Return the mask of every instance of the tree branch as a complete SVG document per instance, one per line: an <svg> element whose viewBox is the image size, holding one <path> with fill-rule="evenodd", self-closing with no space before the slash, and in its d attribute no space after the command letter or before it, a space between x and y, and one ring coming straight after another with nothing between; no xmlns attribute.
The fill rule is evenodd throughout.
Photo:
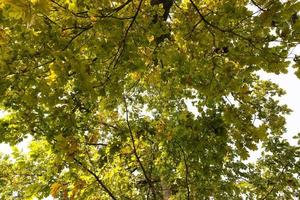
<svg viewBox="0 0 300 200"><path fill-rule="evenodd" d="M195 4L193 0L189 0L196 11L199 15L202 20L208 25L217 30L224 33L230 33L244 40L248 41L251 45L252 46L256 48L256 47L252 42L250 38L247 38L242 35L239 34L229 29L225 29L221 28L220 27L215 25L208 21L205 17L200 11L196 4Z"/></svg>
<svg viewBox="0 0 300 200"><path fill-rule="evenodd" d="M123 39L121 41L121 45L119 47L116 56L117 54L117 58L114 58L115 61L116 59L116 61L113 68L117 65L117 63L123 52L126 45L126 40L128 36L128 34L134 23L136 19L141 8L141 7L143 0L140 0L138 7L128 27L125 32Z"/></svg>
<svg viewBox="0 0 300 200"><path fill-rule="evenodd" d="M74 16L80 18L88 18L90 17L86 14L89 12L85 11L77 13L76 13L64 6L53 0L50 0L50 1L59 7L67 11L73 15ZM82 15L83 14L85 15Z"/></svg>
<svg viewBox="0 0 300 200"><path fill-rule="evenodd" d="M90 29L94 26L91 25L86 27L85 28L81 27L82 30L77 33L77 34L73 36L62 50L63 51L65 51L77 37L79 37L81 34Z"/></svg>
<svg viewBox="0 0 300 200"><path fill-rule="evenodd" d="M98 183L104 190L113 200L117 200L117 198L115 196L102 181L95 173L85 166L84 165L84 164L75 158L73 158L76 163L77 163L90 173L96 180Z"/></svg>
<svg viewBox="0 0 300 200"><path fill-rule="evenodd" d="M259 8L259 10L263 11L267 11L267 10L258 5L254 0L250 0L252 4L258 8Z"/></svg>
<svg viewBox="0 0 300 200"><path fill-rule="evenodd" d="M101 15L101 17L110 17L114 14L121 10L125 7L134 0L127 0L126 2L119 6L115 8L113 8L113 10L109 13L105 15ZM100 10L98 11L102 12L105 10Z"/></svg>
<svg viewBox="0 0 300 200"><path fill-rule="evenodd" d="M189 170L188 168L186 154L184 150L180 144L178 143L180 142L175 141L175 142L179 147L182 153L185 167L185 181L187 192L187 200L190 200L190 191L188 179L189 174Z"/></svg>
<svg viewBox="0 0 300 200"><path fill-rule="evenodd" d="M103 143L86 143L86 145L93 146L106 146L109 144Z"/></svg>
<svg viewBox="0 0 300 200"><path fill-rule="evenodd" d="M133 149L133 152L141 169L142 169L143 174L149 186L150 187L153 194L154 199L156 199L155 190L151 180L148 176L146 171L143 165L137 152L137 148L136 148L134 136L129 120L129 114L128 107L127 103L126 98L124 95L123 98L125 106L126 121L130 135L130 137Z"/></svg>
<svg viewBox="0 0 300 200"><path fill-rule="evenodd" d="M111 62L110 65L112 65L112 69L110 70L108 70L105 80L103 81L101 85L103 85L108 81L110 80L111 74L110 72L114 71L114 70L119 62L120 59L124 51L126 44L126 40L128 36L129 32L133 25L136 20L137 17L141 9L142 4L143 0L140 0L139 3L138 7L129 25L124 34L123 38L120 42L120 44L117 50L117 51L113 57Z"/></svg>
<svg viewBox="0 0 300 200"><path fill-rule="evenodd" d="M271 190L266 193L264 197L259 200L266 200L269 195L273 192L277 184L274 184L271 189ZM279 175L278 174L278 178L279 180L285 171L289 163L289 162L285 164L282 169Z"/></svg>

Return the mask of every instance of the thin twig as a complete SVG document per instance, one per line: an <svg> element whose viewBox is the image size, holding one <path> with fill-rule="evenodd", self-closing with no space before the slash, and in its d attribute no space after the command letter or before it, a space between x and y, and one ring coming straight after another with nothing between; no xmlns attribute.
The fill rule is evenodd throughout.
<svg viewBox="0 0 300 200"><path fill-rule="evenodd" d="M123 52L126 45L126 40L128 36L128 34L134 23L135 22L139 12L140 12L141 7L143 0L140 0L138 7L133 17L132 18L131 22L126 30L123 38L121 42L121 45L119 47L118 51L117 51L117 55L119 55L117 59L116 57L116 61L114 67L117 65L117 62L121 56ZM119 52L121 53L118 54L118 53Z"/></svg>
<svg viewBox="0 0 300 200"><path fill-rule="evenodd" d="M72 37L66 45L62 50L63 51L67 49L75 39L81 35L83 33L88 30L92 28L94 26L89 25L91 26L85 27L87 28L82 28L82 30Z"/></svg>
<svg viewBox="0 0 300 200"><path fill-rule="evenodd" d="M126 121L130 135L130 137L133 149L133 152L141 169L142 169L143 174L152 191L154 199L156 199L155 190L151 180L148 176L146 171L143 165L137 152L137 148L136 148L134 136L129 120L129 114L128 107L127 103L126 98L124 95L123 98L125 106Z"/></svg>
<svg viewBox="0 0 300 200"><path fill-rule="evenodd" d="M57 59L54 58L50 60L40 64L41 65L37 65L34 69L47 65L52 63Z"/></svg>
<svg viewBox="0 0 300 200"><path fill-rule="evenodd" d="M108 71L105 79L102 83L101 85L107 84L105 83L110 80L112 74L110 72L114 71L114 70L118 64L121 57L124 52L125 46L126 46L126 42L129 32L133 25L136 20L137 17L141 9L142 4L143 0L140 0L139 3L138 7L127 29L126 30L122 40L121 39L120 44L117 50L117 51L113 57L111 64L113 65L111 70Z"/></svg>
<svg viewBox="0 0 300 200"><path fill-rule="evenodd" d="M270 191L267 192L264 197L259 200L266 200L269 195L273 192L277 184L273 184L273 185ZM283 167L283 168L278 176L278 178L279 180L285 171L289 163L290 162L286 163Z"/></svg>
<svg viewBox="0 0 300 200"><path fill-rule="evenodd" d="M117 198L115 196L108 188L98 176L92 171L87 167L80 161L75 158L73 158L76 163L77 163L90 173L96 180L98 183L104 190L113 200L117 200Z"/></svg>
<svg viewBox="0 0 300 200"><path fill-rule="evenodd" d="M185 167L185 181L187 192L187 200L191 199L190 198L190 191L188 179L189 174L189 170L188 168L186 154L184 150L180 144L178 143L180 142L175 141L175 142L179 147L182 153Z"/></svg>
<svg viewBox="0 0 300 200"><path fill-rule="evenodd" d="M107 146L107 144L105 143L86 143L86 145L95 146Z"/></svg>
<svg viewBox="0 0 300 200"><path fill-rule="evenodd" d="M254 0L251 0L252 4L258 8L259 8L260 11L267 11L267 10L258 5Z"/></svg>
<svg viewBox="0 0 300 200"><path fill-rule="evenodd" d="M106 15L102 15L102 17L110 17L117 12L121 10L125 7L134 0L127 0L125 3L113 9L110 13ZM102 12L105 10L100 10L100 12Z"/></svg>
<svg viewBox="0 0 300 200"><path fill-rule="evenodd" d="M229 33L249 42L249 44L255 48L257 48L252 42L250 38L247 38L242 35L239 34L229 29L225 29L218 27L220 26L215 25L208 21L205 17L200 11L196 4L195 4L193 0L189 0L196 11L199 15L202 20L208 25L221 32L225 33Z"/></svg>
<svg viewBox="0 0 300 200"><path fill-rule="evenodd" d="M53 0L50 0L50 1L59 7L67 11L73 15L74 16L80 18L88 18L90 17L86 14L89 12L85 11L77 13L76 13L64 6ZM83 14L85 15L80 15Z"/></svg>

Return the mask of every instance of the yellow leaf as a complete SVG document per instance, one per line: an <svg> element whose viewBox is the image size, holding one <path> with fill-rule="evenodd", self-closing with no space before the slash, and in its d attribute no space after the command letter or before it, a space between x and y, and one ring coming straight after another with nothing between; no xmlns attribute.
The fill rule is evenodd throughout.
<svg viewBox="0 0 300 200"><path fill-rule="evenodd" d="M97 21L97 17L93 16L91 16L90 19L92 22L96 22Z"/></svg>
<svg viewBox="0 0 300 200"><path fill-rule="evenodd" d="M140 79L141 75L140 73L136 72L132 72L130 75L133 80L136 80Z"/></svg>
<svg viewBox="0 0 300 200"><path fill-rule="evenodd" d="M49 74L48 79L50 84L54 82L55 82L56 78L57 78L57 74L56 74L54 69L54 65L52 62L50 65L50 76Z"/></svg>
<svg viewBox="0 0 300 200"><path fill-rule="evenodd" d="M0 45L6 44L7 40L8 40L5 30L1 29L0 30Z"/></svg>
<svg viewBox="0 0 300 200"><path fill-rule="evenodd" d="M56 197L58 192L59 192L59 189L63 186L59 183L54 183L51 185L51 189L50 194L54 197Z"/></svg>
<svg viewBox="0 0 300 200"><path fill-rule="evenodd" d="M170 132L168 132L167 135L167 139L168 141L172 140L173 136L174 135Z"/></svg>

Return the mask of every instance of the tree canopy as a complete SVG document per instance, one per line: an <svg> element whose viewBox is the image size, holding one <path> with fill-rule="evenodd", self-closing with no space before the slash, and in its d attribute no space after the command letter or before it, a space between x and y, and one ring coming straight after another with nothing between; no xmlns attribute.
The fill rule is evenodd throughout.
<svg viewBox="0 0 300 200"><path fill-rule="evenodd" d="M296 0L283 1L277 0L100 0L0 0L0 108L10 113L0 120L0 141L14 145L30 136L29 153L24 153L14 146L12 155L0 155L0 199L41 199L50 196L60 199L111 199L118 200L135 199L193 200L208 199L293 199L299 191L300 153L299 146L291 146L282 136L285 131L285 116L292 111L285 105L279 104L279 97L286 93L271 81L261 80L257 73L261 71L278 74L286 73L292 59L296 74L300 78L300 57L292 56L291 51L300 41L300 22L299 17L300 3ZM257 150L259 145L263 150L262 156L256 163L246 162L251 151Z"/></svg>

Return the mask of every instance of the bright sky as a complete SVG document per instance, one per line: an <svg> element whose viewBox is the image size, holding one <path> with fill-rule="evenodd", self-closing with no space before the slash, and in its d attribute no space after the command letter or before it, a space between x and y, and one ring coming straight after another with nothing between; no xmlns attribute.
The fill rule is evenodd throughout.
<svg viewBox="0 0 300 200"><path fill-rule="evenodd" d="M300 132L300 125L299 121L300 117L300 96L298 92L299 92L300 84L300 80L296 77L294 73L294 69L290 68L288 73L279 75L265 73L263 72L259 73L262 79L269 80L277 84L286 91L287 94L283 96L279 99L281 104L286 104L289 108L293 110L290 115L286 115L286 132L283 136L284 138L288 140L291 145L297 145L297 141L292 138ZM250 154L250 158L247 160L250 162L255 162L257 158L259 158L261 154L262 149L259 149L259 150Z"/></svg>
<svg viewBox="0 0 300 200"><path fill-rule="evenodd" d="M260 74L263 79L271 80L272 81L276 83L288 93L284 96L280 98L280 102L284 104L287 104L293 111L291 114L286 117L287 123L286 128L287 126L287 130L285 134L284 133L284 138L288 139L289 141L292 145L296 145L297 144L295 140L293 138L296 134L300 132L300 97L299 93L300 85L300 81L294 74L294 70L290 69L288 74L277 75L262 73Z"/></svg>
<svg viewBox="0 0 300 200"><path fill-rule="evenodd" d="M289 73L287 74L283 74L279 75L264 73L259 73L262 78L268 80L270 80L276 83L288 93L284 96L280 98L280 102L283 104L287 104L293 111L291 114L286 117L287 121L287 131L284 135L284 138L288 139L289 141L292 145L296 145L297 144L295 140L293 140L293 136L300 132L300 125L299 121L300 117L300 94L299 96L300 81L294 74L294 70L290 68ZM5 144L0 144L0 152L5 153L10 153L11 151L9 145ZM19 144L18 147L22 149L24 150L22 151L27 151L27 147L26 149L27 144L30 139L26 139L26 140ZM7 113L2 111L0 111L0 118L4 117ZM300 47L299 50L300 52Z"/></svg>

